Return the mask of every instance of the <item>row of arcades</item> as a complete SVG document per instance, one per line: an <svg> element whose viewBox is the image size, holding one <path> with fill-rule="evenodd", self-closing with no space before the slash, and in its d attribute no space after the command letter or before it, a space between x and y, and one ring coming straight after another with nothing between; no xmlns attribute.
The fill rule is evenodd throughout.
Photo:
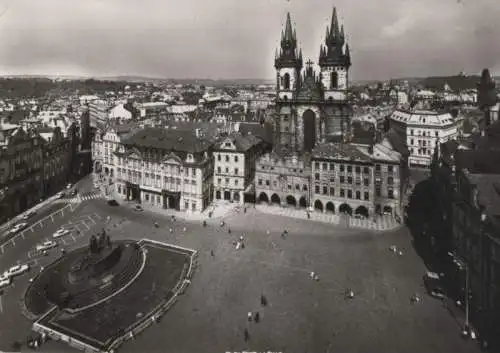
<svg viewBox="0 0 500 353"><path fill-rule="evenodd" d="M315 200L312 206L315 211L334 214L336 213L352 215L360 215L365 217L369 217L369 212L368 208L362 205L355 208L346 203L342 203L336 207L334 203L330 201L325 203L320 200ZM260 203L265 203L277 205L287 206L306 209L308 206L306 198L303 196L298 199L292 195L287 195L283 201L278 194L274 193L269 197L265 192L261 192L258 197L257 202ZM378 213L391 214L393 211L391 206L384 206Z"/></svg>

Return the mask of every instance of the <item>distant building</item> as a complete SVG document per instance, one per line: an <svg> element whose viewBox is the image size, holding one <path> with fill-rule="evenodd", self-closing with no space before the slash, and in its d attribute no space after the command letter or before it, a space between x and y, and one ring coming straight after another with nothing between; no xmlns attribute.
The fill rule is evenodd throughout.
<svg viewBox="0 0 500 353"><path fill-rule="evenodd" d="M91 125L95 127L97 125L102 125L102 126L106 124L108 119L108 114L111 107L111 104L108 102L100 100L93 100L88 103L88 108L90 116L90 121Z"/></svg>
<svg viewBox="0 0 500 353"><path fill-rule="evenodd" d="M421 110L406 110L398 109L393 112L389 119L389 125L401 138L407 145L410 153L409 162L411 166L428 167L430 166L435 147L437 143L442 143L459 137L462 120L452 117L450 113L441 113L433 111Z"/></svg>
<svg viewBox="0 0 500 353"><path fill-rule="evenodd" d="M124 104L118 104L109 110L108 117L108 119L113 120L128 121L132 119L133 119L133 112L126 108Z"/></svg>

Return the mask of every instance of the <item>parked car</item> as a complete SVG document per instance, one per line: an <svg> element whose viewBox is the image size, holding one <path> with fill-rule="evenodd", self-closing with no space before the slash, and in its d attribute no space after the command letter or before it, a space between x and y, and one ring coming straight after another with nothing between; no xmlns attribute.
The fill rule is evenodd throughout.
<svg viewBox="0 0 500 353"><path fill-rule="evenodd" d="M432 272L427 272L423 279L424 280L424 284L429 295L436 298L440 299L444 299L445 297L445 293L441 285L441 282L439 274Z"/></svg>
<svg viewBox="0 0 500 353"><path fill-rule="evenodd" d="M24 264L22 265L17 265L13 266L8 270L5 272L11 277L19 275L20 275L28 271L29 271L29 266L28 264Z"/></svg>
<svg viewBox="0 0 500 353"><path fill-rule="evenodd" d="M28 226L28 224L24 222L14 225L9 231L12 235L13 234L17 233L24 229Z"/></svg>
<svg viewBox="0 0 500 353"><path fill-rule="evenodd" d="M59 199L61 199L65 197L66 196L64 192L60 192L56 194L56 197Z"/></svg>
<svg viewBox="0 0 500 353"><path fill-rule="evenodd" d="M42 243L37 245L36 246L36 251L43 252L41 251L45 251L56 247L59 245L56 242L52 241L46 241Z"/></svg>
<svg viewBox="0 0 500 353"><path fill-rule="evenodd" d="M119 204L116 200L112 199L107 201L108 205L113 206L119 206Z"/></svg>
<svg viewBox="0 0 500 353"><path fill-rule="evenodd" d="M3 288L11 284L12 280L11 281L11 277L6 277L0 276L0 288Z"/></svg>
<svg viewBox="0 0 500 353"><path fill-rule="evenodd" d="M143 211L143 209L141 205L135 205L134 209L137 211Z"/></svg>
<svg viewBox="0 0 500 353"><path fill-rule="evenodd" d="M53 234L53 238L59 238L66 235L70 234L70 231L66 229L62 228L61 228L54 233Z"/></svg>
<svg viewBox="0 0 500 353"><path fill-rule="evenodd" d="M36 216L36 212L35 211L31 211L26 213L22 216L22 218L20 219L25 220L26 220L34 216L35 214Z"/></svg>

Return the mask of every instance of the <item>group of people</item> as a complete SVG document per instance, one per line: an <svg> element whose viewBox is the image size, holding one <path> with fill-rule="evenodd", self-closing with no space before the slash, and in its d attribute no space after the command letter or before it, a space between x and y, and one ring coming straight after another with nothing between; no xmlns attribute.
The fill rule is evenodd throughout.
<svg viewBox="0 0 500 353"><path fill-rule="evenodd" d="M259 323L261 319L261 316L259 311L253 312L251 311L247 313L247 320L248 322L252 322ZM261 294L260 301L261 306L264 307L268 305L268 301L264 294ZM243 335L244 333L244 340L247 341L250 339L250 335L249 331L248 326L244 329Z"/></svg>

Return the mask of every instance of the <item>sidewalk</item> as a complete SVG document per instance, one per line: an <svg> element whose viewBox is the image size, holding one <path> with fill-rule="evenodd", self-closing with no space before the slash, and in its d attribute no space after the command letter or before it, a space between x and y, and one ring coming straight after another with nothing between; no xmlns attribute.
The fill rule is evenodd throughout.
<svg viewBox="0 0 500 353"><path fill-rule="evenodd" d="M336 214L316 212L314 211L309 212L310 218L307 217L307 211L303 209L288 208L284 207L263 204L259 204L254 207L260 212L274 215L294 218L333 224L348 228L353 228L366 229L378 231L388 231L397 229L403 225L399 223L391 216L378 216L375 223L372 219L356 219L352 217L342 215L342 216Z"/></svg>

